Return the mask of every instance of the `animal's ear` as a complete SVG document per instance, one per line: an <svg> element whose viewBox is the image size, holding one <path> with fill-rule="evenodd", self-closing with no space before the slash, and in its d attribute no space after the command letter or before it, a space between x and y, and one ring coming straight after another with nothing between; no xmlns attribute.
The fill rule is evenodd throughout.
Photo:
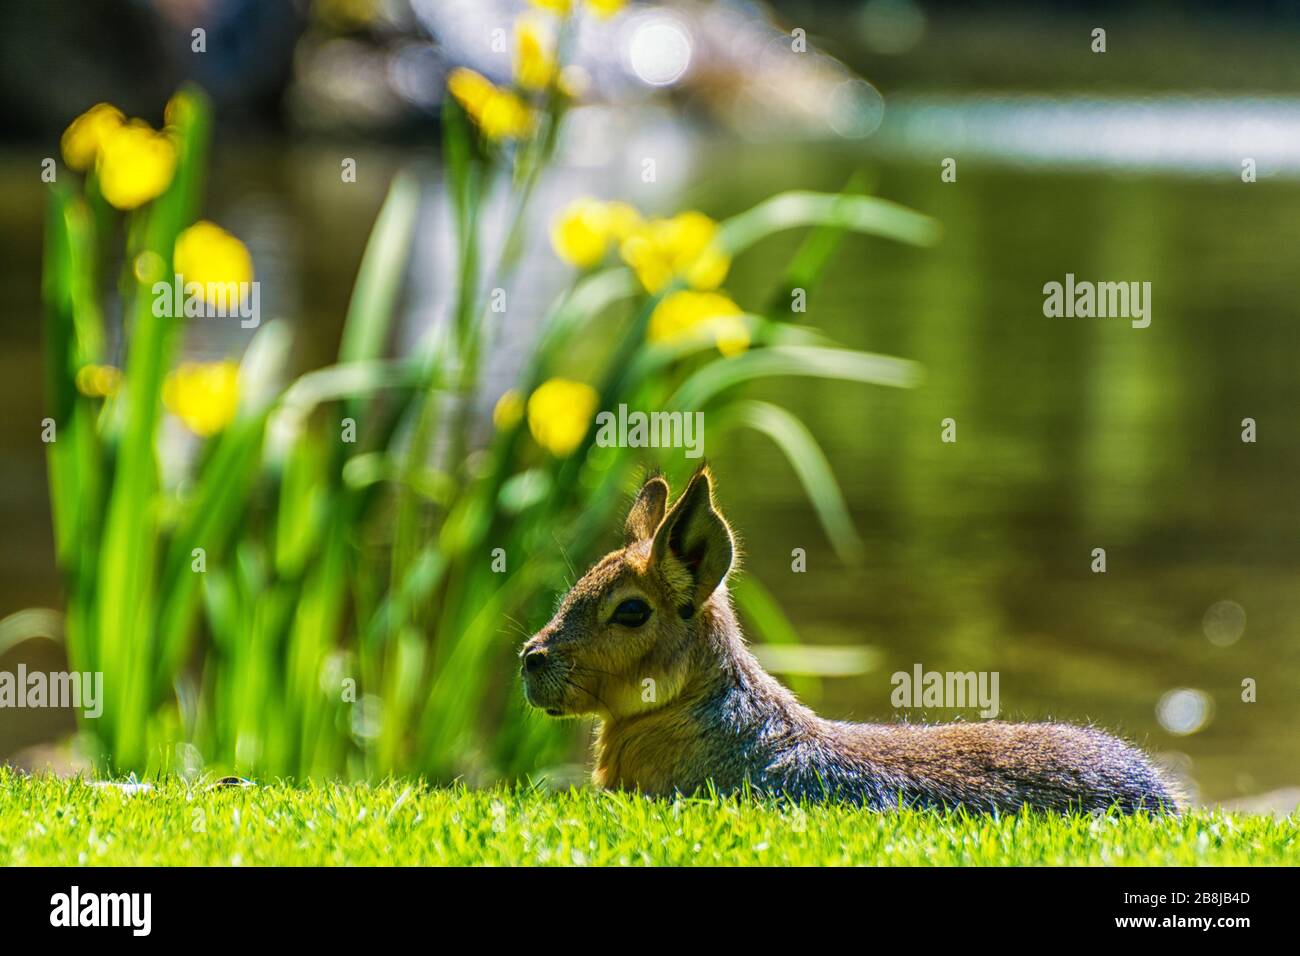
<svg viewBox="0 0 1300 956"><path fill-rule="evenodd" d="M663 477L656 475L645 482L630 510L624 527L625 543L629 546L638 542L650 539L663 519L669 495L669 486Z"/></svg>
<svg viewBox="0 0 1300 956"><path fill-rule="evenodd" d="M693 477L684 492L663 520L655 534L651 561L661 569L669 583L681 590L682 603L678 610L683 618L689 618L715 590L730 570L734 554L733 538L729 526L713 504L710 472L702 467Z"/></svg>

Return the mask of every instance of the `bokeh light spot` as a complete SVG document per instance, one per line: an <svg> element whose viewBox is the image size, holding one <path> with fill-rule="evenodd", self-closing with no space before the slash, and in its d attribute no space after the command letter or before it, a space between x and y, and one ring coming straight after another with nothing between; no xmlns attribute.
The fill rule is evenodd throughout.
<svg viewBox="0 0 1300 956"><path fill-rule="evenodd" d="M1237 642L1244 633L1246 625L1246 613L1240 605L1230 600L1221 600L1210 607L1205 613L1202 624L1205 636L1213 645L1227 647Z"/></svg>
<svg viewBox="0 0 1300 956"><path fill-rule="evenodd" d="M639 79L652 86L665 86L673 84L685 74L690 65L692 54L692 44L688 32L677 20L667 17L654 17L644 21L633 31L628 48L628 58L632 70Z"/></svg>
<svg viewBox="0 0 1300 956"><path fill-rule="evenodd" d="M1156 716L1162 727L1170 733L1182 736L1193 734L1207 726L1213 715L1213 699L1203 691L1192 688L1176 688L1163 695L1156 706Z"/></svg>
<svg viewBox="0 0 1300 956"><path fill-rule="evenodd" d="M884 116L884 100L878 90L865 80L854 79L842 82L832 91L829 102L829 123L834 131L845 138L858 139L867 137L880 126Z"/></svg>

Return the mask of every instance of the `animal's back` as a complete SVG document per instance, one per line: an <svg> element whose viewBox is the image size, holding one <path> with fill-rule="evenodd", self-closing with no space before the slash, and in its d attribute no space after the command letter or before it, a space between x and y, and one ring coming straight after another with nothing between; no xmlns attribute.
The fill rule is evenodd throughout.
<svg viewBox="0 0 1300 956"><path fill-rule="evenodd" d="M1138 749L1102 731L1067 724L982 722L935 725L862 725L831 723L828 728L851 765L868 764L897 788L885 805L900 801L929 805L961 805L980 809L1014 811L1025 805L1051 810L1120 808L1125 811L1175 809L1177 802L1169 787Z"/></svg>
<svg viewBox="0 0 1300 956"><path fill-rule="evenodd" d="M1054 723L861 724L823 720L765 675L747 681L699 710L700 730L712 739L708 776L723 789L734 789L746 782L762 792L796 798L847 800L880 810L903 805L1014 812L1024 806L1055 810L1119 808L1126 812L1176 810L1181 800L1139 749L1097 729Z"/></svg>
<svg viewBox="0 0 1300 956"><path fill-rule="evenodd" d="M904 805L928 807L961 806L978 810L1015 812L1023 806L1062 811L1105 809L1115 806L1124 811L1177 809L1177 798L1139 750L1099 730L1064 724L959 723L938 725L872 725L821 721L819 730L776 749L751 781L761 790L794 797L839 798L881 809Z"/></svg>

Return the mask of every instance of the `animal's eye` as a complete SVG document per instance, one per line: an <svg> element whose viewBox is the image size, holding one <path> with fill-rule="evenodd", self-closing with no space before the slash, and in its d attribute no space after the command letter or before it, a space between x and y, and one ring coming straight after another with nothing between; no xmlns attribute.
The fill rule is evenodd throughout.
<svg viewBox="0 0 1300 956"><path fill-rule="evenodd" d="M651 614L651 608L646 601L638 598L630 598L620 603L614 611L611 617L611 622L620 624L629 627L640 627L648 620Z"/></svg>

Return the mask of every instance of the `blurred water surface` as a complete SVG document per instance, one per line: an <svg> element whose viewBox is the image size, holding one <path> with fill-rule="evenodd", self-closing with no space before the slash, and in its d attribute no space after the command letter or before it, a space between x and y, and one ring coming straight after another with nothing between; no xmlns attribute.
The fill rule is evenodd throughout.
<svg viewBox="0 0 1300 956"><path fill-rule="evenodd" d="M787 467L756 437L723 454L720 464L743 479L722 490L746 536L747 564L770 582L794 617L815 640L877 643L888 655L880 672L826 684L827 709L860 719L890 714L888 674L921 661L929 670L999 670L1003 716L1089 720L1124 731L1190 773L1206 797L1221 798L1294 783L1300 775L1300 620L1300 442L1295 250L1300 239L1300 186L1288 180L1246 185L1230 173L1212 180L1175 176L1033 171L963 163L957 184L942 184L934 161L879 165L879 192L939 217L948 233L940 247L925 252L848 238L826 285L811 295L808 319L852 345L910 356L926 366L926 384L909 394L813 384L783 385L825 443L869 547L863 568L840 568L812 529ZM1152 325L1135 330L1126 319L1044 318L1042 286L1070 272L1080 279L1152 282ZM739 205L771 187L781 156L719 158L724 206ZM1159 702L1176 688L1194 689L1207 712L1192 735ZM814 171L788 160L814 186L828 188L847 175L858 157L826 152ZM762 282L784 252L773 243L739 266L737 292ZM789 550L809 548L809 573L790 574ZM1242 443L1242 420L1250 416L1261 430L1255 444ZM940 422L956 419L958 442L940 443ZM1106 549L1107 573L1090 571L1094 548ZM1258 701L1242 702L1242 681L1257 681Z"/></svg>

